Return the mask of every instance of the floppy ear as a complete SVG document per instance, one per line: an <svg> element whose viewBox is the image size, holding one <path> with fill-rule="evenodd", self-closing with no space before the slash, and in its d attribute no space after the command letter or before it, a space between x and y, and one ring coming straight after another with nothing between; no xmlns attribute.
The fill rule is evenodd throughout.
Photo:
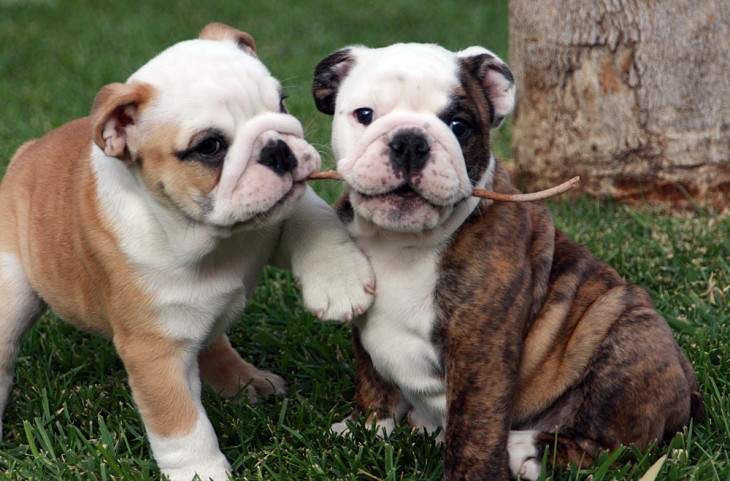
<svg viewBox="0 0 730 481"><path fill-rule="evenodd" d="M330 115L334 114L337 93L342 82L349 72L354 64L355 60L351 47L347 47L331 54L321 61L316 67L314 72L313 87L313 93L315 104L319 111Z"/></svg>
<svg viewBox="0 0 730 481"><path fill-rule="evenodd" d="M232 41L236 43L240 49L252 56L257 58L256 46L253 38L250 34L238 30L222 23L214 22L205 26L199 35L199 39L207 40L226 41Z"/></svg>
<svg viewBox="0 0 730 481"><path fill-rule="evenodd" d="M462 60L466 68L479 82L492 104L494 111L491 128L495 129L500 126L506 116L513 111L515 103L515 87L514 78L510 69L500 58L490 51L482 47L470 47L456 54Z"/></svg>
<svg viewBox="0 0 730 481"><path fill-rule="evenodd" d="M141 106L153 96L153 87L147 84L137 83L123 84L119 82L102 87L94 99L91 116L93 140L104 152L107 156L118 158L125 161L131 161L132 157L131 153L136 151L138 139L137 124Z"/></svg>

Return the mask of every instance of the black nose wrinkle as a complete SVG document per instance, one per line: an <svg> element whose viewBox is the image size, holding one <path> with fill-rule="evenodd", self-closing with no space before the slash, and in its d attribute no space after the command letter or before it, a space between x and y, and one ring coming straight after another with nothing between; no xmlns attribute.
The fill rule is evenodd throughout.
<svg viewBox="0 0 730 481"><path fill-rule="evenodd" d="M268 167L274 171L277 175L283 175L292 171L297 167L297 160L290 148L283 140L280 139L275 141L271 141L265 145L261 151L259 163Z"/></svg>
<svg viewBox="0 0 730 481"><path fill-rule="evenodd" d="M430 146L426 138L420 133L409 131L397 133L391 140L389 144L390 150L390 160L393 166L394 170L402 172L406 175L420 171L425 166L430 154Z"/></svg>

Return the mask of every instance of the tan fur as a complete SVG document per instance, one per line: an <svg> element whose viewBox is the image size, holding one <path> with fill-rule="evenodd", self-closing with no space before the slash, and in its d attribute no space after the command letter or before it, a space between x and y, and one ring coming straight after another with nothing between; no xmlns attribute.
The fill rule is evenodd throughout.
<svg viewBox="0 0 730 481"><path fill-rule="evenodd" d="M201 32L199 36L200 39L224 41L227 40L235 40L241 48L247 50L249 54L256 56L256 47L254 39L250 34L243 32L221 23L214 22L207 25Z"/></svg>
<svg viewBox="0 0 730 481"><path fill-rule="evenodd" d="M184 360L185 346L158 333L148 330L123 330L115 334L114 341L116 349L123 360L129 377L129 383L134 393L135 401L148 429L159 436L167 437L183 435L191 431L197 419L197 414L192 394L186 388L185 380L189 369Z"/></svg>
<svg viewBox="0 0 730 481"><path fill-rule="evenodd" d="M145 296L135 288L132 273L116 245L117 241L111 229L104 222L96 204L95 184L90 171L89 159L91 143L89 117L67 124L29 145L14 158L3 179L3 185L12 186L1 191L4 206L17 214L17 227L5 232L15 232L16 252L25 265L28 278L44 300L56 307L58 313L68 321L108 337L112 335L111 312L117 306L102 299L123 299L125 294L111 291L112 284L125 285L130 296L139 298L139 305L145 305ZM43 262L52 251L58 253L58 263ZM78 247L94 254L82 259L75 255ZM97 282L111 275L120 281ZM104 296L90 294L100 288Z"/></svg>
<svg viewBox="0 0 730 481"><path fill-rule="evenodd" d="M145 164L142 173L142 179L149 191L163 204L176 209L185 211L188 215L202 217L202 212L199 208L199 199L195 197L199 193L208 194L216 187L220 179L222 166L212 167L205 166L198 162L169 162L170 152L169 139L178 137L178 133L174 125L168 124L152 126L144 135L144 146L139 153L141 161ZM188 145L178 145L181 150ZM193 212L193 206L198 206L197 210Z"/></svg>
<svg viewBox="0 0 730 481"><path fill-rule="evenodd" d="M608 291L582 315L578 324L572 328L562 324L571 305L565 303L558 304L558 314L551 317L552 305L546 304L551 312L537 318L524 343L524 353L521 361L519 385L513 415L516 422L526 419L544 409L569 387L581 378L608 331L625 308L624 297L627 290L626 286L618 286Z"/></svg>
<svg viewBox="0 0 730 481"><path fill-rule="evenodd" d="M244 389L250 399L255 399L257 393L265 395L275 393L275 388L256 367L242 359L238 353L232 346L227 336L223 335L217 338L203 350L199 353L200 373L201 377L220 395L227 398L239 397Z"/></svg>
<svg viewBox="0 0 730 481"><path fill-rule="evenodd" d="M115 83L103 87L95 97L92 109L92 124L93 140L107 155L125 160L129 160L130 154L129 149L134 150L139 144L139 139L126 139L125 144L117 143L110 144L109 139L105 138L105 129L109 127L109 123L116 117L130 117L130 121L134 123L131 117L139 115L146 105L153 98L154 90L150 85L135 83L127 84ZM120 128L117 126L117 134Z"/></svg>
<svg viewBox="0 0 730 481"><path fill-rule="evenodd" d="M153 316L150 296L137 286L137 276L119 249L115 235L99 211L94 181L90 169L91 128L88 117L70 123L29 145L15 157L3 180L3 184L13 185L14 189L2 188L2 203L18 213L17 252L25 264L27 277L38 293L64 320L84 329L113 339L116 347L125 364L136 401L149 428L158 435L167 436L188 432L195 423L196 414L188 393L175 393L184 372L180 360L175 358L181 347L150 328ZM50 253L55 253L56 263L45 262ZM150 355L156 356L155 362L150 362ZM53 175L38 175L46 171Z"/></svg>

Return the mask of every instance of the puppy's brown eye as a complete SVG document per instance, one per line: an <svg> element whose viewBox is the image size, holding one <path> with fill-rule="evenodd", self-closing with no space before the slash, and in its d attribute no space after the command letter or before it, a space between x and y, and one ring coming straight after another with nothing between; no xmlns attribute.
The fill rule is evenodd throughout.
<svg viewBox="0 0 730 481"><path fill-rule="evenodd" d="M218 154L226 147L222 139L215 137L211 137L206 139L199 143L195 150L199 154L203 156L210 157L216 156Z"/></svg>
<svg viewBox="0 0 730 481"><path fill-rule="evenodd" d="M212 167L216 167L224 162L229 147L224 133L220 130L216 128L211 128L202 131L192 137L188 148L184 150L176 151L173 153L180 161L196 161Z"/></svg>
<svg viewBox="0 0 730 481"><path fill-rule="evenodd" d="M449 126L451 130L457 138L459 140L464 140L471 135L472 129L470 124L462 120L458 119L455 119L450 122Z"/></svg>
<svg viewBox="0 0 730 481"><path fill-rule="evenodd" d="M369 108L357 108L353 113L357 121L361 124L366 126L372 123L373 119L373 110Z"/></svg>

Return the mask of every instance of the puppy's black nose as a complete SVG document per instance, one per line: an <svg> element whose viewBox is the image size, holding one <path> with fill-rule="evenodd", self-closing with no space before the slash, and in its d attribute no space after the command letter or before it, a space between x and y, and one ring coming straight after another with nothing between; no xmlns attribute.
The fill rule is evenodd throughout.
<svg viewBox="0 0 730 481"><path fill-rule="evenodd" d="M395 170L408 174L420 171L424 166L430 155L430 147L428 141L421 133L410 131L406 131L397 134L392 138L389 144L390 150L390 160Z"/></svg>
<svg viewBox="0 0 730 481"><path fill-rule="evenodd" d="M282 139L274 141L270 141L261 151L259 163L270 168L279 175L283 175L294 170L297 165L297 160L290 148Z"/></svg>

